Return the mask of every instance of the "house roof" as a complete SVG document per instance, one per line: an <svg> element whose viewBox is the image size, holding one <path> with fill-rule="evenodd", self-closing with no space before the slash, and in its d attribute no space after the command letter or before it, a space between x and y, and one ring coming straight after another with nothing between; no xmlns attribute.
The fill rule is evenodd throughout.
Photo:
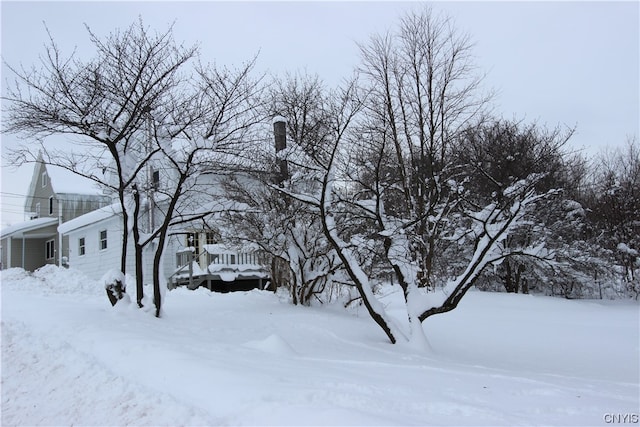
<svg viewBox="0 0 640 427"><path fill-rule="evenodd" d="M24 237L28 233L30 237L38 237L36 230L43 228L49 227L58 223L58 218L52 217L43 217L19 223L6 227L0 231L0 237L4 239L8 237ZM50 231L45 234L49 235Z"/></svg>
<svg viewBox="0 0 640 427"><path fill-rule="evenodd" d="M103 196L103 191L99 187L95 181L81 176L63 168L51 165L45 165L48 175L49 175L54 192L58 194L77 194Z"/></svg>
<svg viewBox="0 0 640 427"><path fill-rule="evenodd" d="M35 164L32 177L25 201L25 211L29 211L32 201L32 197L35 193L36 188L41 182L41 167L45 168L54 193L77 196L74 199L94 199L106 197L96 182L61 167L56 166L43 163L42 156L40 153Z"/></svg>
<svg viewBox="0 0 640 427"><path fill-rule="evenodd" d="M85 214L59 225L58 232L62 234L66 234L74 230L94 224L117 215L121 214L122 210L120 202L117 202L112 204Z"/></svg>

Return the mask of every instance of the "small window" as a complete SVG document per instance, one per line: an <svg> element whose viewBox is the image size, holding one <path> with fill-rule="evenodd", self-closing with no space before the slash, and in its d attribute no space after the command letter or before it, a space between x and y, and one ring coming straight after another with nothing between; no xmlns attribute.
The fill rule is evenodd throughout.
<svg viewBox="0 0 640 427"><path fill-rule="evenodd" d="M41 179L41 184L43 188L47 186L48 182L48 179L47 172L42 172Z"/></svg>
<svg viewBox="0 0 640 427"><path fill-rule="evenodd" d="M53 215L54 207L54 199L52 195L50 198L49 196L49 215Z"/></svg>
<svg viewBox="0 0 640 427"><path fill-rule="evenodd" d="M200 253L200 244L199 233L187 233L186 246L189 247L194 247L195 251L194 255L196 258L199 257Z"/></svg>
<svg viewBox="0 0 640 427"><path fill-rule="evenodd" d="M154 170L152 174L152 185L154 190L158 190L160 181L160 177L159 172L160 171Z"/></svg>
<svg viewBox="0 0 640 427"><path fill-rule="evenodd" d="M40 218L41 209L41 205L40 203L36 203L35 216L35 218Z"/></svg>
<svg viewBox="0 0 640 427"><path fill-rule="evenodd" d="M80 257L81 256L85 255L86 251L85 244L85 238L83 237L81 238L79 238L79 247L78 252Z"/></svg>
<svg viewBox="0 0 640 427"><path fill-rule="evenodd" d="M211 232L207 232L206 235L206 244L210 245L216 243L216 238L215 233Z"/></svg>
<svg viewBox="0 0 640 427"><path fill-rule="evenodd" d="M49 260L53 259L55 256L55 240L48 240L50 241L46 241L46 245L45 250L46 259Z"/></svg>
<svg viewBox="0 0 640 427"><path fill-rule="evenodd" d="M107 249L107 230L104 230L100 231L100 250L101 250Z"/></svg>

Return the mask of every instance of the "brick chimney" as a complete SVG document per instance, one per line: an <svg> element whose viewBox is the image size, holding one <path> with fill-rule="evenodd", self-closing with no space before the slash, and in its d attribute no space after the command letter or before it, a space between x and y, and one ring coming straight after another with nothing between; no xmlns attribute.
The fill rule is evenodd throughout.
<svg viewBox="0 0 640 427"><path fill-rule="evenodd" d="M289 178L288 167L287 160L283 157L279 157L278 154L287 148L286 145L286 119L281 116L276 116L273 120L275 146L277 170L276 183L280 185Z"/></svg>

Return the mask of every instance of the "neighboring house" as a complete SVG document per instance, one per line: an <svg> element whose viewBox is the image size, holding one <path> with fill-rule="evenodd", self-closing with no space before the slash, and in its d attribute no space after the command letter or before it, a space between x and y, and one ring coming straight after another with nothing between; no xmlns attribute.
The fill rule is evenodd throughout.
<svg viewBox="0 0 640 427"><path fill-rule="evenodd" d="M25 215L30 219L24 222L12 225L0 231L1 269L20 267L32 271L47 264L66 265L69 252L68 239L64 239L57 229L60 224L111 203L111 198L103 194L94 181L84 178L65 169L45 164L40 157L35 165L25 204Z"/></svg>

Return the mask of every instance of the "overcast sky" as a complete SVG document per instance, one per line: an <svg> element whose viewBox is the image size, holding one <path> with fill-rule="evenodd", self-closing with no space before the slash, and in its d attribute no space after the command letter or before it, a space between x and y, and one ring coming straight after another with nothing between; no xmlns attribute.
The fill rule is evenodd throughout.
<svg viewBox="0 0 640 427"><path fill-rule="evenodd" d="M435 12L444 12L453 17L459 31L468 33L475 44L474 52L480 71L487 73L485 88L498 90L495 112L505 117L535 121L553 127L559 124L578 128L570 144L593 154L606 147L621 146L629 136L639 136L640 2L429 2ZM186 2L53 2L3 1L1 5L1 46L3 60L11 64L35 65L47 39L44 22L61 48L68 53L76 47L80 57L92 54L84 24L101 36L117 28L127 27L141 15L146 25L162 30L175 21L174 38L187 44L200 43L203 60L223 65L237 65L258 53L258 70L276 73L300 70L316 73L331 86L349 75L359 61L357 42L365 43L372 33L392 30L404 13L427 4L420 2L218 2L214 1ZM24 200L16 195L26 194L33 169L31 165L15 169L2 162L2 226L23 220L22 209ZM2 135L2 150L17 143L13 135ZM12 77L2 65L2 85Z"/></svg>

